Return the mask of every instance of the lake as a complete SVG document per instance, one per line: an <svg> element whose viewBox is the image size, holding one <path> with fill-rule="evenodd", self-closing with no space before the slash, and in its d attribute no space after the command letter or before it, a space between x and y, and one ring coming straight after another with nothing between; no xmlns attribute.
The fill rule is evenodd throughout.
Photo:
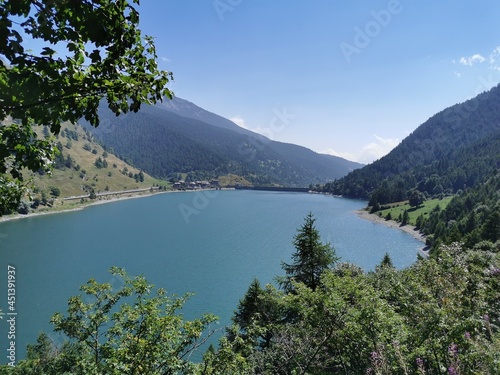
<svg viewBox="0 0 500 375"><path fill-rule="evenodd" d="M262 284L271 283L276 275L282 275L281 261L289 262L293 250L293 237L309 211L314 214L323 242L330 242L343 262L352 262L367 270L372 270L382 259L385 253L389 253L396 267L401 268L409 265L416 260L418 251L423 245L408 234L360 218L353 212L365 206L367 202L316 194L256 191L238 191L230 190L161 194L88 207L83 210L23 219L0 224L0 287L0 308L7 313L7 267L14 266L16 273L16 333L17 359L24 358L27 343L35 343L39 332L46 331L57 343L62 339L51 331L50 318L55 311L65 312L68 298L79 293L79 287L92 277L101 282L110 282L119 286L119 280L112 278L107 270L113 265L125 268L130 275L142 274L157 287L165 287L169 293L181 295L187 292L195 293L183 310L184 317L191 319L205 313L213 313L219 316L221 325L229 324L232 313L253 279L257 277ZM6 315L0 322L1 364L6 363L8 324Z"/></svg>

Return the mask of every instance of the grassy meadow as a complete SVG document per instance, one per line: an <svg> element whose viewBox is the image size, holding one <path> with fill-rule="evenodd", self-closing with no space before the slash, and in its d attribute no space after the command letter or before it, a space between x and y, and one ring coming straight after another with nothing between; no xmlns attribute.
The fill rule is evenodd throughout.
<svg viewBox="0 0 500 375"><path fill-rule="evenodd" d="M431 211L435 209L439 205L441 209L445 208L454 196L450 196L440 199L436 199L426 200L421 206L417 207L411 207L407 201L403 202L394 203L390 205L390 207L379 211L375 214L385 218L390 212L392 220L396 220L401 216L402 217L405 210L408 212L409 220L409 224L415 226L417 218L422 214L424 217L428 217Z"/></svg>

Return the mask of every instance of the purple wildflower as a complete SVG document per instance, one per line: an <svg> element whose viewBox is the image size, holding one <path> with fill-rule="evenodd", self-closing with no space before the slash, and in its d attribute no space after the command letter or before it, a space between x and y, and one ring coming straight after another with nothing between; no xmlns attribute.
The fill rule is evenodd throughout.
<svg viewBox="0 0 500 375"><path fill-rule="evenodd" d="M491 269L490 270L490 274L493 276L499 276L500 274L500 268L496 267L495 267Z"/></svg>
<svg viewBox="0 0 500 375"><path fill-rule="evenodd" d="M464 336L466 340L467 338L467 340L471 339L471 336L469 332L465 332Z"/></svg>
<svg viewBox="0 0 500 375"><path fill-rule="evenodd" d="M448 369L448 374L451 375L458 375L458 373L456 369L454 367L450 366Z"/></svg>
<svg viewBox="0 0 500 375"><path fill-rule="evenodd" d="M457 344L451 344L449 348L448 349L450 355L456 356L458 352L458 348Z"/></svg>

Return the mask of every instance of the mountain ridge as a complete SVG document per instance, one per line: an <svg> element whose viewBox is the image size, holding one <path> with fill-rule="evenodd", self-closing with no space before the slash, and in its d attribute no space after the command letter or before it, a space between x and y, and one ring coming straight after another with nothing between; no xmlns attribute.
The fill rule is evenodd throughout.
<svg viewBox="0 0 500 375"><path fill-rule="evenodd" d="M253 132L238 125L232 121L224 117L204 109L193 103L185 99L174 96L172 99L165 98L162 102L157 103L155 107L166 110L184 117L202 121L208 124L237 132L243 134L251 136L255 136L259 134Z"/></svg>
<svg viewBox="0 0 500 375"><path fill-rule="evenodd" d="M494 151L499 149L500 119L500 84L470 100L449 107L435 114L417 128L387 155L372 163L322 187L322 191L354 198L370 199L370 203L386 203L405 200L410 189L419 189L430 195L446 192L452 193L482 181L498 168L498 156ZM478 157L482 149L488 149L488 154ZM434 181L426 186L426 179Z"/></svg>
<svg viewBox="0 0 500 375"><path fill-rule="evenodd" d="M152 106L143 106L137 114L129 113L116 117L106 110L103 104L100 109L101 125L97 128L86 126L102 143L111 148L123 159L157 178L179 179L179 175L186 175L190 179L211 179L221 175L234 174L243 177L255 185L303 187L337 178L363 165L334 156L319 154L302 146L273 141L261 135L242 128L229 120L205 110L186 100L177 98L172 101Z"/></svg>

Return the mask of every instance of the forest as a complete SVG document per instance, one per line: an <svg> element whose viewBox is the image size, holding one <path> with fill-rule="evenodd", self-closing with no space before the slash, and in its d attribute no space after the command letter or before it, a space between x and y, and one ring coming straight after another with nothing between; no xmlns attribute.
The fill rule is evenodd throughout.
<svg viewBox="0 0 500 375"><path fill-rule="evenodd" d="M257 186L271 186L306 187L311 183L323 183L346 174L351 170L363 165L332 156L319 154L301 146L273 141L259 134L250 132L244 133L223 127L229 121L206 111L189 102L176 98L175 103L182 101L187 110L203 114L202 119L189 117L182 111L182 115L169 110L167 105L144 106L139 113L123 115L118 119L101 104L99 112L101 123L98 128L94 128L84 121L82 123L105 147L112 148L121 159L157 178L168 179L177 174L187 174L192 180L203 179L209 180L223 175L234 174L242 177Z"/></svg>
<svg viewBox="0 0 500 375"><path fill-rule="evenodd" d="M497 86L464 103L458 104L438 113L421 125L386 156L361 169L356 170L344 177L321 186L317 186L315 190L355 198L370 199L370 207L376 203L382 204L407 200L409 190L416 189L430 196L436 196L440 194L453 194L460 190L474 187L493 175L500 167L500 159L498 153L500 146L500 126L497 121L500 114L500 86Z"/></svg>
<svg viewBox="0 0 500 375"><path fill-rule="evenodd" d="M497 86L464 103L458 104L436 114L406 138L388 155L361 169L355 170L344 177L323 185L315 185L314 190L320 192L370 200L368 204L372 213L376 213L391 203L411 200L415 196L424 199L441 199L447 196L454 197L446 208L439 206L427 216L422 216L417 219L416 226L426 237L432 252L438 250L441 244L449 245L454 242L462 240L468 249L485 241L490 245L496 243L500 237L500 198L499 194L500 146L500 127L497 120L500 113L500 86Z"/></svg>
<svg viewBox="0 0 500 375"><path fill-rule="evenodd" d="M16 367L0 366L0 374L494 374L500 373L500 254L497 247L480 244L470 248L459 242L440 246L439 251L428 259L421 258L410 267L400 270L395 269L389 256L385 256L374 270L366 272L353 264L343 263L329 244L322 242L313 215L309 214L293 239L295 249L291 264L282 263L283 275L277 275L275 283L263 286L257 279L253 281L235 309L232 326L224 327L218 345L203 346L208 337L214 333L215 316L208 314L191 321L183 319L181 309L189 296L170 296L162 289L149 284L144 276L130 277L123 269L113 268L109 272L123 280L119 288L91 279L81 287L80 294L69 299L67 313L55 313L52 319L55 331L63 334L67 341L56 346L49 333L41 333L37 342L29 345L27 358L19 362Z"/></svg>
<svg viewBox="0 0 500 375"><path fill-rule="evenodd" d="M468 248L482 244L487 247L491 247L500 240L500 175L496 174L487 180L484 184L480 184L455 196L443 210L438 206L436 210L431 213L428 218L422 217L417 219L417 225L427 237L429 243L432 243L434 249L438 249L441 243L448 244L458 241L463 241Z"/></svg>

